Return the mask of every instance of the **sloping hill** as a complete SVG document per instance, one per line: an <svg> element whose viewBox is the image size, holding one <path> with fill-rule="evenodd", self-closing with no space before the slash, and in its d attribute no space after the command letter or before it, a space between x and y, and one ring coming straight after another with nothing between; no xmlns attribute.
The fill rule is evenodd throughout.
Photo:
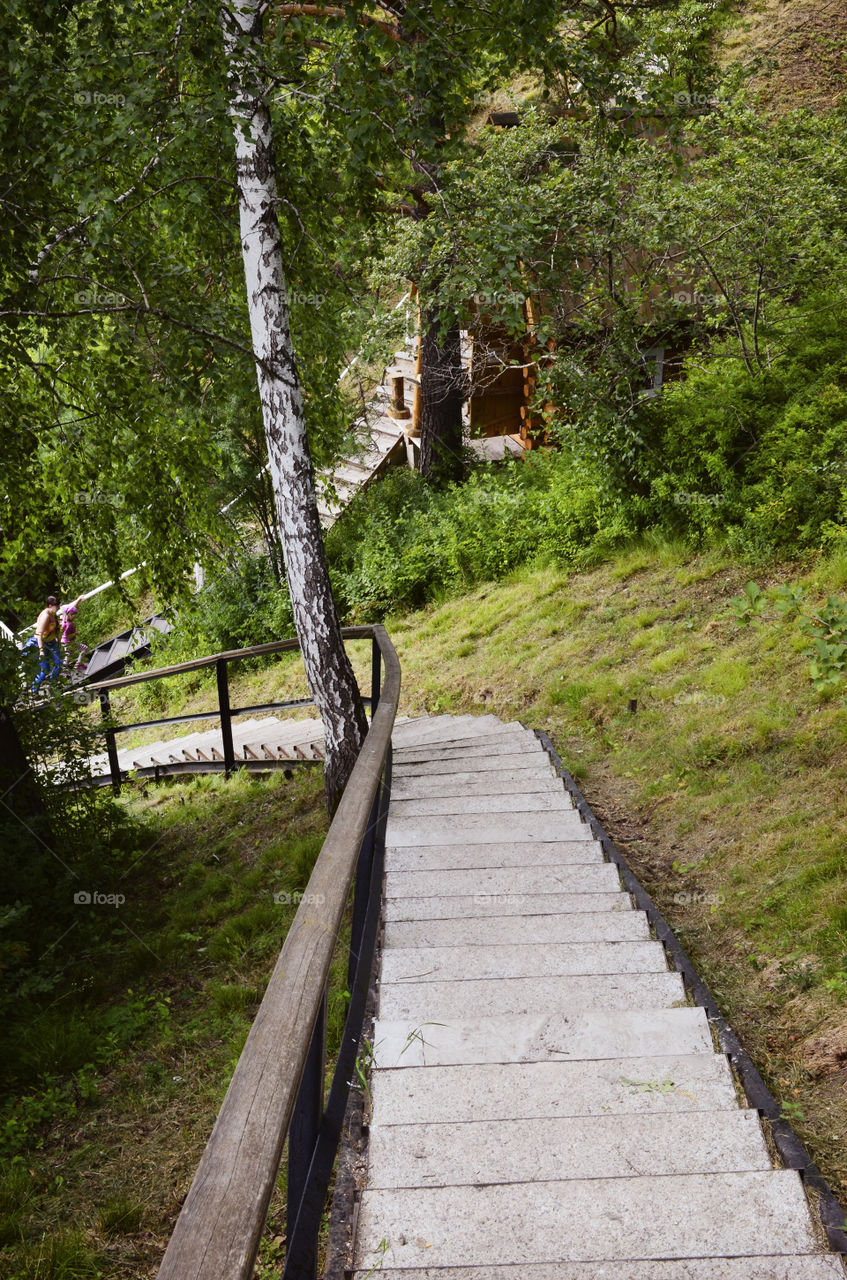
<svg viewBox="0 0 847 1280"><path fill-rule="evenodd" d="M752 73L752 87L760 94L763 104L777 111L799 108L829 110L844 102L847 95L847 6L840 0L753 0L741 7L738 20L725 29L721 37L718 60L724 70L737 63Z"/></svg>
<svg viewBox="0 0 847 1280"><path fill-rule="evenodd" d="M770 604L761 623L738 624L727 604L752 574L723 557L683 558L668 550L626 554L606 566L569 576L557 569L526 571L425 611L386 621L404 667L404 713L485 711L547 730L595 810L675 929L837 1193L847 1192L847 907L847 793L844 786L847 716L844 685L829 694L816 694L809 679L808 642L793 622L779 619ZM842 559L809 571L789 564L757 576L762 587L803 583L814 602L847 588L847 563Z"/></svg>

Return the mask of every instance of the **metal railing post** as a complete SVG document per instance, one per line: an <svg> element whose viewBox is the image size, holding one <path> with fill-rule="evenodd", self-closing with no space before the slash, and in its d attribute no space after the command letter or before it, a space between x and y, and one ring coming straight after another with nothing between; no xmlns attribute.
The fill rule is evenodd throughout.
<svg viewBox="0 0 847 1280"><path fill-rule="evenodd" d="M350 1000L333 1076L298 1216L293 1228L289 1219L287 1252L283 1280L315 1280L314 1261L317 1252L322 1216L343 1126L350 1087L355 1072L366 1005L371 981L381 910L381 895L384 866L385 836L391 785L391 747L372 813L369 828L372 847L369 884L357 878L357 901L370 888L358 943L354 949L351 941Z"/></svg>
<svg viewBox="0 0 847 1280"><path fill-rule="evenodd" d="M381 651L375 636L372 642L372 675L371 698L371 721L375 714L380 700L381 680Z"/></svg>
<svg viewBox="0 0 847 1280"><path fill-rule="evenodd" d="M381 788L375 796L357 863L353 909L352 913L350 950L348 964L348 990L352 990L370 894L373 859L375 844L375 835L379 821ZM381 651L374 637L372 651L371 722L378 707L381 681Z"/></svg>
<svg viewBox="0 0 847 1280"><path fill-rule="evenodd" d="M119 796L121 788L121 774L116 744L116 737L114 729L109 724L111 717L110 697L108 690L101 690L99 694L102 720L108 724L105 733L105 738L110 770L111 783L114 794Z"/></svg>
<svg viewBox="0 0 847 1280"><path fill-rule="evenodd" d="M235 768L235 758L232 731L231 711L229 694L227 664L226 659L219 659L216 663L216 673L225 775L228 778Z"/></svg>
<svg viewBox="0 0 847 1280"><path fill-rule="evenodd" d="M348 991L352 991L358 963L371 888L373 862L375 847L375 838L379 817L380 791L378 791L373 803L366 832L361 847L357 863L351 925L350 947L348 962Z"/></svg>
<svg viewBox="0 0 847 1280"><path fill-rule="evenodd" d="M308 1186L311 1166L324 1109L324 1088L327 1018L327 993L325 989L310 1044L289 1130L287 1206L287 1236L292 1237L303 1198ZM299 1275L317 1280L317 1239L313 1251L298 1257Z"/></svg>

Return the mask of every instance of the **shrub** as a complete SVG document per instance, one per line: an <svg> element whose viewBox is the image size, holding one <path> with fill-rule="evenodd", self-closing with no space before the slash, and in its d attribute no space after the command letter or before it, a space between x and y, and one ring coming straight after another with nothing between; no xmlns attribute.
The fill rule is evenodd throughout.
<svg viewBox="0 0 847 1280"><path fill-rule="evenodd" d="M810 302L792 315L784 352L759 372L750 371L740 362L735 344L728 340L691 360L686 380L669 385L661 396L645 405L638 420L645 447L641 473L650 490L644 511L651 522L682 533L700 543L727 535L731 549L750 560L782 552L837 545L847 540L847 353L843 335L847 317L847 298ZM776 350L784 343L778 330L769 335Z"/></svg>
<svg viewBox="0 0 847 1280"><path fill-rule="evenodd" d="M465 483L439 492L430 488L414 473L399 469L362 494L328 535L328 554L339 600L351 620L381 617L394 608L414 608L482 581L500 578L530 560L543 559L572 563L593 548L609 549L634 532L636 525L594 475L567 454L538 452L513 462L476 468Z"/></svg>

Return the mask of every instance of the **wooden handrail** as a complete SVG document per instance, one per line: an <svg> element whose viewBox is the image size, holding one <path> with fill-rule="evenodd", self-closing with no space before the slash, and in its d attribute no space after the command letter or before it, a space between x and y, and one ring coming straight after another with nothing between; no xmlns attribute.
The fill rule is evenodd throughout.
<svg viewBox="0 0 847 1280"><path fill-rule="evenodd" d="M389 754L400 689L400 668L397 655L383 626L346 629L345 638L374 638L385 664L385 679L369 730L278 959L159 1270L158 1280L250 1280L258 1250L313 1032L324 997L332 958L347 903L357 861Z"/></svg>
<svg viewBox="0 0 847 1280"><path fill-rule="evenodd" d="M214 666L220 661L232 661L287 651L299 650L299 642L295 637L241 649L225 651L182 663L99 682L86 682L85 688L92 690L113 690L156 679ZM343 628L341 636L345 639L364 639L375 638L375 628L371 626ZM391 645L383 628L379 628L389 645Z"/></svg>

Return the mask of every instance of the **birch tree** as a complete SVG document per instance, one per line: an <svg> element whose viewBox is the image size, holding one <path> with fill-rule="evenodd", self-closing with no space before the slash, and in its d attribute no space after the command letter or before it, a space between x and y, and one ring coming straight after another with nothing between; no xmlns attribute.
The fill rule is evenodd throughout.
<svg viewBox="0 0 847 1280"><path fill-rule="evenodd" d="M328 808L333 812L354 763L366 729L363 705L344 644L329 579L307 435L300 378L292 338L279 223L273 128L268 103L268 87L261 74L262 4L257 0L238 0L223 7L222 20L235 140L241 243L250 322L269 461L292 607L310 689L324 723L326 748L325 784Z"/></svg>

